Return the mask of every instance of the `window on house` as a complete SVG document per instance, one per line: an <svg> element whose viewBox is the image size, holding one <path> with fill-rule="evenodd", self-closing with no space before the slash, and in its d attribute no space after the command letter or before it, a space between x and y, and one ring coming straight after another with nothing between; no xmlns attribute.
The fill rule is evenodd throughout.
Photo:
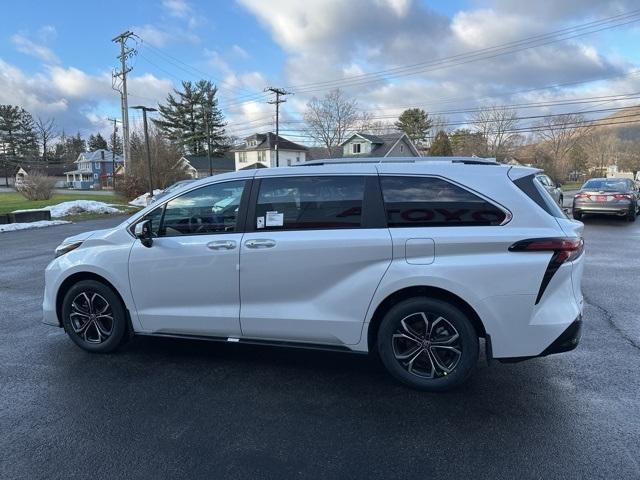
<svg viewBox="0 0 640 480"><path fill-rule="evenodd" d="M385 176L380 178L388 227L427 227L450 226L482 226L499 225L506 219L506 214L500 209L469 191L440 178L428 177Z"/></svg>
<svg viewBox="0 0 640 480"><path fill-rule="evenodd" d="M291 164L291 159L287 159L287 165L290 166L291 166L292 162Z"/></svg>
<svg viewBox="0 0 640 480"><path fill-rule="evenodd" d="M401 153L404 152L404 145L400 145L400 151Z"/></svg>
<svg viewBox="0 0 640 480"><path fill-rule="evenodd" d="M357 154L361 153L361 144L359 143L356 143L352 144L352 152L353 154Z"/></svg>
<svg viewBox="0 0 640 480"><path fill-rule="evenodd" d="M335 229L340 228L357 228L361 226L362 206L364 195L365 178L354 176L319 176L317 177L296 177L266 178L262 179L256 208L256 218L252 219L255 227L258 223L258 218L262 219L260 223L267 230ZM267 212L275 212L282 215L282 225L269 225Z"/></svg>
<svg viewBox="0 0 640 480"><path fill-rule="evenodd" d="M299 163L300 161L300 156L298 153L296 157L296 162Z"/></svg>

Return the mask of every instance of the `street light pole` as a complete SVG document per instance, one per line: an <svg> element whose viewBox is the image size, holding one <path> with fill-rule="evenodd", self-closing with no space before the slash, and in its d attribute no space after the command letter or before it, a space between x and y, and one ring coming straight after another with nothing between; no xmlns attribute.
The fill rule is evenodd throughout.
<svg viewBox="0 0 640 480"><path fill-rule="evenodd" d="M154 112L158 110L150 107L140 106L134 106L133 109L142 110L143 114L143 120L145 140L146 145L148 168L149 196L149 201L153 196L153 189L152 170L148 129L147 116L147 112Z"/></svg>

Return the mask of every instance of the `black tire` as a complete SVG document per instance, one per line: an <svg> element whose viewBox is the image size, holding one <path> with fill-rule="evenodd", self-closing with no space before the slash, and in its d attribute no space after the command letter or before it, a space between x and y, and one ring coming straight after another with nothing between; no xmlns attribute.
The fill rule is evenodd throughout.
<svg viewBox="0 0 640 480"><path fill-rule="evenodd" d="M124 343L127 338L128 324L124 305L118 295L109 287L104 284L94 280L82 280L71 287L64 297L62 307L62 320L64 328L71 339L80 347L87 351L97 353L107 353L115 350Z"/></svg>
<svg viewBox="0 0 640 480"><path fill-rule="evenodd" d="M574 210L572 213L573 218L576 220L581 220L583 216L583 214Z"/></svg>
<svg viewBox="0 0 640 480"><path fill-rule="evenodd" d="M627 220L630 222L635 222L636 218L636 209L633 205L627 216Z"/></svg>
<svg viewBox="0 0 640 480"><path fill-rule="evenodd" d="M468 379L477 364L479 348L478 337L469 319L457 307L441 300L417 297L402 301L391 308L382 320L377 337L377 351L382 362L390 374L404 384L419 390L437 392L455 388ZM405 332L416 338L407 340ZM409 357L400 360L396 357L403 357L410 352ZM459 354L447 348L452 346ZM432 333L428 335L427 324Z"/></svg>

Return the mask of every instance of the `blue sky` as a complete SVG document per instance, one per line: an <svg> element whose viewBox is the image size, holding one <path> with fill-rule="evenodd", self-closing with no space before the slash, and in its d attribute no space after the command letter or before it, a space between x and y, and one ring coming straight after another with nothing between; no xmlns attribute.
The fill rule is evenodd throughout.
<svg viewBox="0 0 640 480"><path fill-rule="evenodd" d="M86 134L109 129L106 117L118 114L118 95L110 89L110 72L116 65L117 47L110 40L123 30L133 30L143 40L131 43L139 52L132 62L130 93L132 103L156 104L181 80L211 79L220 86L221 103L228 118L230 131L239 136L272 128L272 109L261 89L268 85L297 86L282 115L293 136L306 103L313 95L323 96L332 84L317 83L339 79L364 110L385 123L403 107L415 105L434 112L480 105L625 93L640 90L639 78L627 74L640 67L640 22L559 43L491 59L349 87L349 79L372 72L445 58L631 11L640 6L634 1L605 2L588 0L522 2L514 0L425 1L413 0L243 0L231 1L159 0L96 2L88 1L40 2L25 0L13 3L0 18L0 103L20 104L35 115L55 118L59 129ZM616 75L617 79L513 96L504 93ZM442 98L454 99L443 107Z"/></svg>

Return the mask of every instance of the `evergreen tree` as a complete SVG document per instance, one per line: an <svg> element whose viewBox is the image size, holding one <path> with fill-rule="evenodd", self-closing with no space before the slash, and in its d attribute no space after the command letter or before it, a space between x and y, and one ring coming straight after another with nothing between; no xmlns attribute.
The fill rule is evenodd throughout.
<svg viewBox="0 0 640 480"><path fill-rule="evenodd" d="M0 105L0 165L7 187L9 184L8 178L13 175L15 168L24 160L33 160L37 155L37 143L34 128L34 124L32 116L25 110L18 106L6 105Z"/></svg>
<svg viewBox="0 0 640 480"><path fill-rule="evenodd" d="M160 119L153 119L154 123L167 138L182 149L186 153L197 155L204 155L208 148L214 149L224 144L225 135L223 114L218 106L217 89L210 81L202 80L195 83L188 81L182 82L182 91L175 89L173 94L169 94L165 105L159 105Z"/></svg>
<svg viewBox="0 0 640 480"><path fill-rule="evenodd" d="M431 145L429 152L431 156L452 156L452 149L450 141L448 136L444 130L440 130L437 134L434 140Z"/></svg>
<svg viewBox="0 0 640 480"><path fill-rule="evenodd" d="M90 135L88 142L88 149L90 152L102 149L108 149L108 144L104 137L99 133L95 135Z"/></svg>
<svg viewBox="0 0 640 480"><path fill-rule="evenodd" d="M122 155L123 153L123 143L121 138L117 133L117 131L110 135L109 142L109 150L113 151L117 155Z"/></svg>
<svg viewBox="0 0 640 480"><path fill-rule="evenodd" d="M404 111L395 123L395 127L402 131L418 146L426 143L429 132L432 127L432 121L429 117L428 113L421 109L417 108L412 108Z"/></svg>
<svg viewBox="0 0 640 480"><path fill-rule="evenodd" d="M459 128L450 134L449 137L452 149L454 155L461 156L473 156L471 155L481 156L485 154L487 150L487 141L481 132L473 132L466 128Z"/></svg>

